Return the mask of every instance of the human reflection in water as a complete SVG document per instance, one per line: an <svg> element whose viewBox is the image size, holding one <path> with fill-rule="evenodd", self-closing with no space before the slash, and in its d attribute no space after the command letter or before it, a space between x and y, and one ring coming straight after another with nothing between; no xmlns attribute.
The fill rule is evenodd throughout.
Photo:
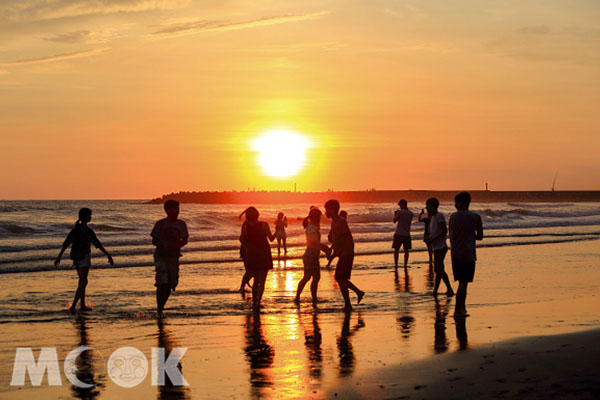
<svg viewBox="0 0 600 400"><path fill-rule="evenodd" d="M259 398L264 397L268 393L263 389L272 387L274 383L270 370L273 365L275 353L273 348L268 343L263 333L260 314L246 315L245 332L246 345L245 349L246 357L250 365L250 374L251 394L253 398Z"/></svg>
<svg viewBox="0 0 600 400"><path fill-rule="evenodd" d="M298 318L303 329L305 337L305 345L308 356L308 366L311 379L311 384L313 379L320 383L322 375L322 336L319 324L319 315L316 311L311 314L299 314Z"/></svg>
<svg viewBox="0 0 600 400"><path fill-rule="evenodd" d="M410 335L412 327L414 326L414 319L411 314L410 300L404 296L399 296L399 304L398 308L399 312L397 319L398 324L402 334L402 339L408 339ZM395 288L398 293L410 293L412 289L412 283L407 268L402 271L403 278L401 281L398 271L395 271Z"/></svg>
<svg viewBox="0 0 600 400"><path fill-rule="evenodd" d="M446 320L448 313L448 308L450 301L449 299L441 300L436 297L435 300L435 312L434 335L434 349L436 353L442 353L448 351L448 341L446 333Z"/></svg>
<svg viewBox="0 0 600 400"><path fill-rule="evenodd" d="M366 326L359 311L358 315L358 319L355 325L350 329L351 312L347 312L345 315L341 332L337 339L337 344L339 355L339 373L340 377L350 376L354 371L355 365L355 357L352 344L350 340L358 330Z"/></svg>
<svg viewBox="0 0 600 400"><path fill-rule="evenodd" d="M102 368L102 360L94 350L82 351L77 358L72 361L65 360L65 372L70 371L74 374L74 378L80 381L84 385L72 385L71 390L75 398L86 399L92 399L97 398L100 394L100 390L104 387L102 375L97 376L97 371L98 367ZM79 342L77 347L84 346L92 347L89 338L87 324L87 316L79 314L74 321L79 337Z"/></svg>
<svg viewBox="0 0 600 400"><path fill-rule="evenodd" d="M158 399L191 399L189 386L174 385L168 374L165 374L165 381L164 385L158 385ZM172 336L171 332L167 329L168 325L162 318L157 318L158 332L158 348L165 348L165 361L177 345ZM177 366L183 375L183 368L180 361Z"/></svg>
<svg viewBox="0 0 600 400"><path fill-rule="evenodd" d="M459 344L459 349L464 350L468 349L468 339L466 325L466 318L460 318L456 317L455 320L457 340Z"/></svg>

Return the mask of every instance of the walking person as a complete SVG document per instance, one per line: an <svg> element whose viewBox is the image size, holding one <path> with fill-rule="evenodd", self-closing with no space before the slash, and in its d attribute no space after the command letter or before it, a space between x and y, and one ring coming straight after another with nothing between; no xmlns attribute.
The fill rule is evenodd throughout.
<svg viewBox="0 0 600 400"><path fill-rule="evenodd" d="M397 224L393 240L392 248L394 249L394 260L396 271L398 267L399 255L399 251L402 246L404 249L404 267L406 270L409 257L409 252L412 246L410 231L412 221L414 214L407 208L407 202L405 199L401 199L398 203L400 209L395 211L393 221Z"/></svg>
<svg viewBox="0 0 600 400"><path fill-rule="evenodd" d="M473 281L475 271L476 255L476 240L483 240L483 230L481 216L468 210L471 200L470 192L460 192L455 197L455 206L457 211L451 215L449 225L451 248L451 255L454 280L459 282L456 301L454 316L459 318L468 316L466 308L466 300L468 283Z"/></svg>
<svg viewBox="0 0 600 400"><path fill-rule="evenodd" d="M152 240L152 244L156 246L154 254L156 296L157 304L157 315L161 317L167 301L172 291L174 292L178 284L179 278L179 259L181 256L181 248L188 243L189 235L185 221L178 219L180 208L178 201L170 199L165 202L163 208L168 217L158 220L155 224L151 233Z"/></svg>
<svg viewBox="0 0 600 400"><path fill-rule="evenodd" d="M444 215L438 211L439 205L439 200L436 198L431 198L426 201L426 206L430 220L430 235L429 239L433 252L435 279L433 295L437 296L439 287L442 280L443 280L447 288L446 295L453 296L454 292L450 284L447 273L445 271L444 261L448 248L446 242L447 228Z"/></svg>
<svg viewBox="0 0 600 400"><path fill-rule="evenodd" d="M257 312L260 308L261 301L263 294L268 270L273 268L273 261L269 241L273 241L275 237L271 232L268 223L258 220L259 216L258 210L254 207L250 205L240 216L245 214L246 220L242 227L242 232L240 238L244 252L245 265L253 276L252 295L253 309Z"/></svg>
<svg viewBox="0 0 600 400"><path fill-rule="evenodd" d="M350 281L354 255L354 240L346 220L339 215L340 203L336 200L330 200L325 203L326 216L332 220L331 224L332 246L338 258L335 274L335 278L338 283L345 304L344 311L349 312L352 308L349 297L349 289L353 290L356 294L358 299L357 304L363 299L365 292L361 290Z"/></svg>
<svg viewBox="0 0 600 400"><path fill-rule="evenodd" d="M66 238L58 255L54 262L54 266L58 267L62 256L66 249L71 246L70 257L77 272L79 280L72 304L69 309L72 314L75 313L76 306L79 300L81 311L88 311L91 309L86 307L85 298L86 286L87 288L89 270L91 266L91 243L107 256L109 264L114 266L114 261L98 239L94 231L87 225L92 220L92 210L88 208L80 208L78 215L78 219Z"/></svg>
<svg viewBox="0 0 600 400"><path fill-rule="evenodd" d="M318 299L317 294L318 285L320 278L320 267L319 258L321 250L328 256L330 252L329 246L321 243L320 225L321 212L317 207L310 210L308 217L308 224L306 228L306 236L307 246L303 256L304 274L303 278L299 281L296 296L294 300L296 304L300 304L300 296L306 284L312 279L311 287L312 303L316 307Z"/></svg>

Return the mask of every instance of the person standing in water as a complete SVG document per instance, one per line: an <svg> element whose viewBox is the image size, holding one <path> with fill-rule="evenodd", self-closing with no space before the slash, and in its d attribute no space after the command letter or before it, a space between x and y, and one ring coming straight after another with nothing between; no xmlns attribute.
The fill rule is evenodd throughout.
<svg viewBox="0 0 600 400"><path fill-rule="evenodd" d="M426 201L426 206L430 221L430 233L429 240L433 251L434 263L435 281L433 295L437 296L440 283L443 279L447 289L446 294L453 297L454 293L449 281L448 276L445 270L444 260L448 250L446 242L447 229L444 215L438 211L439 201L437 198L431 198Z"/></svg>
<svg viewBox="0 0 600 400"><path fill-rule="evenodd" d="M406 270L409 257L409 252L412 247L410 232L411 224L413 218L413 214L407 207L407 201L403 199L398 202L400 209L395 211L393 222L397 224L393 240L392 248L394 249L394 260L396 271L398 267L399 251L401 247L404 247L404 267Z"/></svg>
<svg viewBox="0 0 600 400"><path fill-rule="evenodd" d="M284 251L284 255L287 255L287 251L286 240L287 237L285 229L288 227L288 223L287 218L282 212L278 212L277 220L274 222L275 228L275 233L274 235L277 240L277 249L278 257L280 256L281 244L283 244Z"/></svg>
<svg viewBox="0 0 600 400"><path fill-rule="evenodd" d="M102 245L96 236L95 232L87 225L92 219L92 210L88 208L81 208L78 215L78 219L66 238L58 255L54 263L57 268L60 264L61 258L65 250L71 245L70 257L73 261L73 265L76 269L79 279L73 302L68 310L73 314L78 301L80 301L81 311L86 311L90 310L85 303L85 293L88 281L88 276L91 265L91 243L107 256L109 264L114 266L114 262L111 256Z"/></svg>
<svg viewBox="0 0 600 400"><path fill-rule="evenodd" d="M246 209L240 216L245 214L246 220L242 227L242 232L240 238L244 252L244 258L246 267L253 277L252 294L253 309L258 312L264 291L266 278L269 270L273 268L273 261L269 241L273 241L275 237L271 232L268 223L258 220L259 216L259 212L255 207L251 206Z"/></svg>
<svg viewBox="0 0 600 400"><path fill-rule="evenodd" d="M460 192L455 197L455 206L457 211L451 215L449 223L452 265L454 280L459 282L454 317L467 317L466 303L467 289L468 283L472 282L474 277L476 258L476 240L483 240L483 234L482 221L479 215L469 211L469 206L472 198L468 192Z"/></svg>
<svg viewBox="0 0 600 400"><path fill-rule="evenodd" d="M349 297L349 289L353 290L356 294L358 298L357 302L359 305L366 292L363 292L350 281L354 255L354 240L346 220L339 216L340 203L336 200L331 200L325 202L326 216L332 220L331 225L332 247L339 259L336 267L335 278L338 283L345 304L344 311L351 311L352 308Z"/></svg>
<svg viewBox="0 0 600 400"><path fill-rule="evenodd" d="M423 240L426 245L429 257L429 264L431 269L433 262L433 251L431 245L429 241L430 230L429 229L430 219L424 208L422 209L420 215L419 213L418 221L424 223L424 231Z"/></svg>
<svg viewBox="0 0 600 400"><path fill-rule="evenodd" d="M321 244L320 226L321 212L317 207L310 210L308 217L308 224L306 228L306 236L307 246L303 256L304 274L303 278L299 281L296 296L294 302L300 304L300 296L306 284L312 278L311 288L312 302L315 307L317 303L317 291L320 278L320 268L319 257L321 250L328 256L330 252L329 246Z"/></svg>
<svg viewBox="0 0 600 400"><path fill-rule="evenodd" d="M172 290L174 292L179 280L179 259L181 256L180 249L188 243L189 234L186 223L178 218L180 210L179 203L175 200L167 200L164 204L164 209L168 217L156 222L151 233L152 243L156 248L154 253L155 279L157 307L157 315L161 317L165 306Z"/></svg>

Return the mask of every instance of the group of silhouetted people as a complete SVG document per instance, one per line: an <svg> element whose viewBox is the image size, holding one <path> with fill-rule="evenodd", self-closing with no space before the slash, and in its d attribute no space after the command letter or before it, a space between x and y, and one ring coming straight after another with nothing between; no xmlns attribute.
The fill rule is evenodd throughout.
<svg viewBox="0 0 600 400"><path fill-rule="evenodd" d="M324 252L331 262L333 256L338 257L335 276L345 303L344 310L348 311L352 309L349 294L349 290L355 291L359 304L365 294L350 281L354 255L354 241L346 220L340 216L340 203L336 200L329 200L325 205L326 216L332 220L329 238L331 247L321 242L320 225L322 213L317 207L311 206L308 216L303 220L303 225L306 235L306 249L302 257L304 270L304 277L299 281L294 302L299 305L302 291L308 282L312 280L310 288L312 297L312 303L316 306L318 302L317 291L320 278L320 253ZM239 217L246 216L241 229L240 240L241 244L240 255L243 261L245 270L239 289L242 293L253 278L252 291L252 303L255 310L259 309L264 291L268 270L273 268L273 261L269 242L275 239L282 240L286 254L285 229L287 225L287 218L280 212L275 223L276 233L272 234L268 223L259 220L259 211L251 205ZM278 242L278 256L281 249Z"/></svg>
<svg viewBox="0 0 600 400"><path fill-rule="evenodd" d="M446 295L451 296L455 294L451 286L445 267L444 262L448 249L446 238L448 235L451 243L451 257L454 280L459 282L454 317L467 317L466 300L468 283L473 281L475 271L476 255L476 240L483 240L483 232L481 216L468 210L472 198L468 192L460 192L455 197L455 207L457 211L451 215L447 227L445 215L438 211L440 203L437 198L429 198L426 202L426 211L422 208L418 220L425 223L423 240L426 245L429 257L429 264L433 266L435 277L433 295L437 297L439 286L443 280L446 287ZM400 208L395 212L393 220L397 225L393 239L394 259L396 271L398 266L400 248L404 248L404 268L408 268L409 253L412 246L410 230L414 214L408 208L407 200L401 199L398 204Z"/></svg>
<svg viewBox="0 0 600 400"><path fill-rule="evenodd" d="M307 247L303 256L304 274L298 285L295 302L299 303L301 294L306 284L312 279L311 287L312 301L315 306L318 302L317 291L320 278L320 253L324 252L328 256L330 264L333 257L338 257L335 276L345 303L344 310L348 311L352 309L348 290L355 291L359 304L366 293L357 288L350 280L354 256L354 241L345 217L340 216L340 203L336 200L330 200L325 204L326 216L332 220L329 236L331 246L321 243L320 224L322 213L317 207L311 207L309 214L303 221L303 226L306 232ZM287 254L286 236L287 218L279 212L275 225L275 234L272 234L268 223L259 220L259 211L251 205L239 217L245 216L240 235L240 255L243 261L245 271L239 290L243 292L252 279L252 303L254 311L259 309L265 288L265 283L268 272L273 266L270 242L278 239L278 255L280 255L280 245L283 244L284 253ZM155 247L154 257L157 312L160 317L171 293L176 289L179 279L179 262L181 248L187 244L189 235L185 221L179 219L179 203L174 200L168 200L163 204L167 217L156 222L151 233L152 243ZM92 211L88 207L79 210L79 218L65 240L55 262L55 266L59 265L61 257L66 249L71 246L70 257L79 277L79 281L75 296L69 310L73 314L79 301L81 311L89 310L85 302L85 291L88 283L87 279L91 263L91 248L92 244L106 254L110 265L114 264L112 257L104 248L94 232L87 224L91 221Z"/></svg>
<svg viewBox="0 0 600 400"><path fill-rule="evenodd" d="M447 296L455 295L444 267L444 262L448 249L446 238L449 232L454 280L459 282L454 316L461 317L468 315L465 304L468 284L473 281L476 258L476 241L483 238L482 219L468 209L472 198L468 192L461 192L455 196L456 212L451 215L447 227L445 215L438 211L440 202L434 197L426 201L426 212L422 210L418 220L425 223L424 239L435 274L433 295L437 296L440 283L444 282ZM302 292L309 280L313 306L318 304L317 290L320 277L320 253L324 253L329 260L328 267L334 257L338 258L334 276L344 300L344 311L352 310L349 294L351 290L356 294L358 305L366 294L350 281L354 257L354 240L347 221L347 215L344 211L340 212L340 203L336 200L329 200L324 205L326 217L332 220L328 238L331 246L321 242L320 230L322 213L318 207L311 206L308 215L303 221L306 237L306 248L302 257L304 274L298 284L294 302L299 304ZM252 279L252 307L257 311L260 307L268 271L274 267L270 242L277 239L279 257L281 244L287 255L286 233L287 219L280 211L275 222L275 234L271 233L269 223L259 220L259 211L251 205L239 217L245 216L240 235L240 253L245 269L239 290L243 292ZM179 279L179 262L181 248L188 243L189 235L185 221L179 219L179 203L174 200L168 200L163 204L167 217L156 222L151 233L152 243L155 247L154 256L157 313L161 316L171 292L176 290ZM91 244L105 253L111 266L113 259L87 224L91 221L92 212L88 207L79 210L79 218L65 240L55 263L57 267L65 250L71 245L70 257L79 277L78 285L70 310L73 314L79 301L81 310L86 310L85 293L91 260ZM399 249L404 248L404 268L408 267L409 252L412 247L410 230L413 217L406 200L399 200L400 209L395 212L393 220L397 225L393 240L395 269L398 269Z"/></svg>

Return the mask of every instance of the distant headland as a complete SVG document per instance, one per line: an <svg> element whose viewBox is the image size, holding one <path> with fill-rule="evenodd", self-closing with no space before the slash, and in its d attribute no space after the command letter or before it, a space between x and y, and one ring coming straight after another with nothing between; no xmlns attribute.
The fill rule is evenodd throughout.
<svg viewBox="0 0 600 400"><path fill-rule="evenodd" d="M405 199L410 202L422 202L431 197L436 197L442 202L451 202L460 190L372 190L361 191L336 191L314 192L272 191L226 191L182 192L167 194L149 201L148 204L160 204L169 199L173 199L183 203L218 204L278 204L311 203L319 204L333 198L343 203L351 202L356 203L395 203L401 199ZM594 191L493 191L481 190L479 191L470 191L473 202L485 203L498 202L600 202L600 190Z"/></svg>

